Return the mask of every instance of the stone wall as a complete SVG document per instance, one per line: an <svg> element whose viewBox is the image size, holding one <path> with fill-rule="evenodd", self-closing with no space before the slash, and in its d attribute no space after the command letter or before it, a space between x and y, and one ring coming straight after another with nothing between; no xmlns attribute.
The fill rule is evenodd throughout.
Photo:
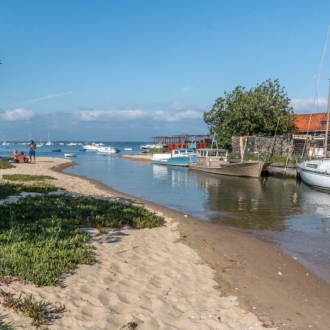
<svg viewBox="0 0 330 330"><path fill-rule="evenodd" d="M240 158L241 156L241 150L245 149L244 150L244 154L259 154L259 156L265 155L282 156L291 156L293 152L294 145L292 137L287 135L281 135L283 136L269 137L260 136L242 137L232 137L232 152L234 156Z"/></svg>

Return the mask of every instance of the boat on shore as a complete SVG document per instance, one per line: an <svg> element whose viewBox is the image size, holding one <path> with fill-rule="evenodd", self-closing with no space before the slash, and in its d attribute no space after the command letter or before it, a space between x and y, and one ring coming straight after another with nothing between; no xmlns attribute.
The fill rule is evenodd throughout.
<svg viewBox="0 0 330 330"><path fill-rule="evenodd" d="M189 163L189 169L216 174L231 176L250 177L255 178L259 178L270 162L258 161L248 161L232 162L228 161L228 151L224 149L214 149L204 148L202 149L197 149L196 162L194 163Z"/></svg>
<svg viewBox="0 0 330 330"><path fill-rule="evenodd" d="M160 165L175 166L180 166L187 167L189 163L194 162L196 162L196 154L193 149L180 148L178 149L173 149L171 153L154 154L152 158L151 159L151 163L154 164Z"/></svg>

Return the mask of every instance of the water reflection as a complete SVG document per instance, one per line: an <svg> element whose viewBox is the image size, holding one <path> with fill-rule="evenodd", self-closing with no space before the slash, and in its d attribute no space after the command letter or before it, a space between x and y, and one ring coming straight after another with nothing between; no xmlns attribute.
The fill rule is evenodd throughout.
<svg viewBox="0 0 330 330"><path fill-rule="evenodd" d="M304 184L294 179L283 179L270 176L259 179L230 177L191 171L186 168L170 167L126 160L116 157L107 157L88 154L78 160L81 165L64 170L68 173L83 175L99 180L119 191L143 198L204 219L213 222L244 229L263 239L274 241L299 258L299 260L315 270L322 276L330 278L330 242L329 238L330 206L330 194L313 190Z"/></svg>

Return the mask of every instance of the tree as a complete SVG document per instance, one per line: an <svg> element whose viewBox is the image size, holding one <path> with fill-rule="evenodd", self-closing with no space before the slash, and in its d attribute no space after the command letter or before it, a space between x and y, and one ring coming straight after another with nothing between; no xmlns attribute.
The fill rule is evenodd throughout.
<svg viewBox="0 0 330 330"><path fill-rule="evenodd" d="M293 108L289 106L290 101L284 88L280 86L278 79L274 80L269 79L258 86L247 91L244 87L238 86L231 92L224 92L224 96L217 98L212 108L209 112L204 112L204 120L209 127L209 131L211 135L215 135L219 146L231 150L231 138L234 136L273 136L278 122L277 134L282 134L294 128L295 117Z"/></svg>

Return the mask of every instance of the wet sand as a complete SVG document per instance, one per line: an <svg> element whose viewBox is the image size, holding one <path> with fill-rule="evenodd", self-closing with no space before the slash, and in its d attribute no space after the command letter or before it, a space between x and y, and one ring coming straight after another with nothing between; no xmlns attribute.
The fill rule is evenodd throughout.
<svg viewBox="0 0 330 330"><path fill-rule="evenodd" d="M97 248L100 264L96 266L82 266L76 274L67 278L67 292L55 287L40 288L24 287L25 291L48 300L62 300L71 310L48 329L90 329L98 327L104 329L120 329L135 317L139 321L138 329L257 329L265 327L283 329L329 329L330 286L291 257L272 245L261 241L240 231L208 223L204 221L144 200L118 192L92 179L65 174L60 171L65 167L74 165L71 161L51 158L42 158L36 164L19 164L16 169L0 171L1 175L5 173L45 174L54 176L58 179L53 183L70 191L102 197L112 197L142 205L165 216L167 223L166 227L139 231L127 229L121 232L120 244L113 246L99 238L91 231L94 243ZM128 275L142 273L139 281L151 280L142 286ZM115 315L104 309L107 304L118 310ZM104 287L113 282L116 286L109 288L111 293L104 292ZM110 236L115 237L119 232L110 232ZM18 316L10 315L15 319L23 322ZM118 257L118 253L127 250L124 254ZM52 167L53 174L48 173ZM171 300L166 299L173 294Z"/></svg>

